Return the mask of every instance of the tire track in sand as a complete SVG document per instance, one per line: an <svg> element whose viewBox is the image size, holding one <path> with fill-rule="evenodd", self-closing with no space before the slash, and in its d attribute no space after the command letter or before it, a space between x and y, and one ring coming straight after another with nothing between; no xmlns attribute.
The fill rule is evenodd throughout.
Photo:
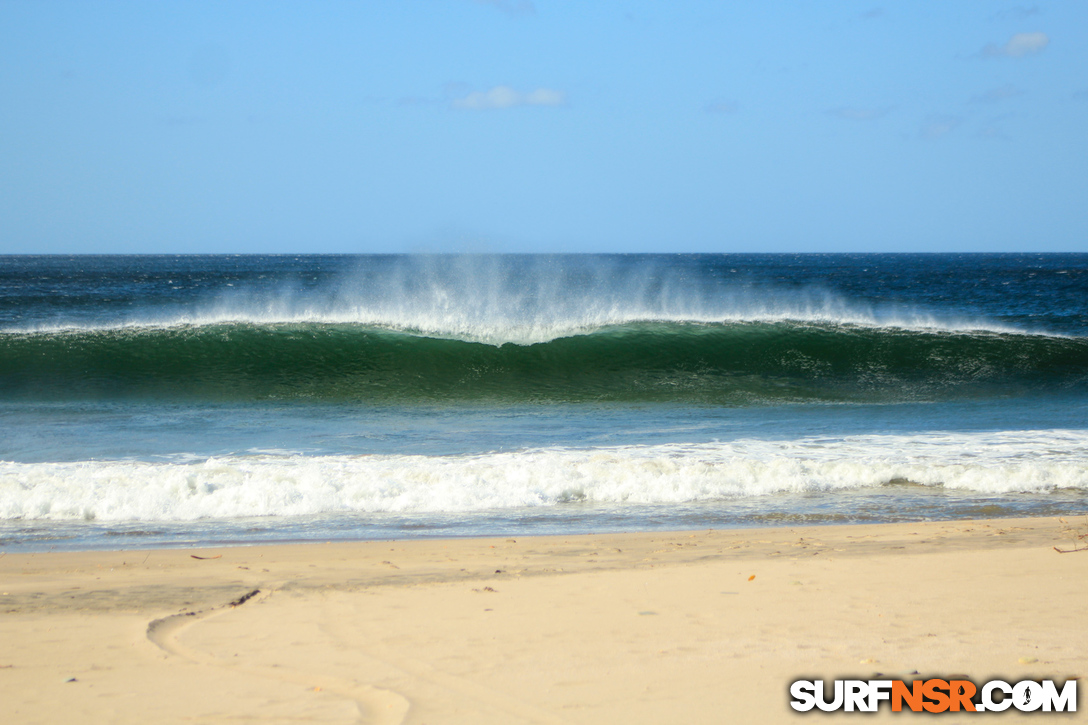
<svg viewBox="0 0 1088 725"><path fill-rule="evenodd" d="M407 699L395 692L324 675L317 676L294 672L287 668L228 663L212 655L184 645L180 640L181 634L186 630L210 619L230 614L240 607L250 602L257 603L268 599L275 591L274 586L262 589L254 589L223 605L201 610L170 615L150 621L146 630L147 639L165 653L202 666L215 667L256 677L305 686L312 685L315 679L319 679L325 692L354 702L358 715L355 721L361 725L403 725L411 705Z"/></svg>

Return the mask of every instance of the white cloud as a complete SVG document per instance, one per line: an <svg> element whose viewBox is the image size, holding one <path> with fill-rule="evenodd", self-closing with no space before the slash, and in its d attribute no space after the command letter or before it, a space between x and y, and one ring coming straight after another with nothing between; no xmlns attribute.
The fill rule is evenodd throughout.
<svg viewBox="0 0 1088 725"><path fill-rule="evenodd" d="M841 119L865 121L880 119L889 114L893 109L893 107L869 108L842 107L829 110L828 114Z"/></svg>
<svg viewBox="0 0 1088 725"><path fill-rule="evenodd" d="M566 104L566 95L561 91L542 88L526 93L519 92L508 86L496 86L485 92L475 91L452 101L452 106L459 109L474 110L501 109L522 106L561 106Z"/></svg>
<svg viewBox="0 0 1088 725"><path fill-rule="evenodd" d="M1006 85L991 89L983 93L973 96L970 100L971 103L978 104L992 104L1024 94L1022 91L1012 84L1004 84Z"/></svg>
<svg viewBox="0 0 1088 725"><path fill-rule="evenodd" d="M557 106L565 104L565 94L559 91L548 89L538 89L528 94L525 98L526 105L534 105Z"/></svg>
<svg viewBox="0 0 1088 725"><path fill-rule="evenodd" d="M982 57L1002 57L1019 58L1038 53L1047 47L1050 41L1049 37L1045 33L1039 32L1019 33L1012 36L1004 45L990 44L984 47L981 52Z"/></svg>

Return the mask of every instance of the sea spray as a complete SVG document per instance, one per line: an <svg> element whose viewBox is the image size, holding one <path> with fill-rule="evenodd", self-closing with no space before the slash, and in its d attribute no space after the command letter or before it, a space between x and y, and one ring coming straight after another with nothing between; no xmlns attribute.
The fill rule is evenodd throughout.
<svg viewBox="0 0 1088 725"><path fill-rule="evenodd" d="M213 288L201 273L165 274L158 284L128 285L111 293L96 318L83 309L53 310L46 321L29 316L18 324L0 322L0 333L192 327L231 324L273 325L288 323L356 325L440 338L484 343L530 345L617 326L650 322L695 323L768 323L785 322L933 331L1033 332L983 317L944 312L902 302L848 298L817 281L789 284L785 279L760 279L744 268L688 266L657 256L373 256L319 276L256 274L233 276Z"/></svg>

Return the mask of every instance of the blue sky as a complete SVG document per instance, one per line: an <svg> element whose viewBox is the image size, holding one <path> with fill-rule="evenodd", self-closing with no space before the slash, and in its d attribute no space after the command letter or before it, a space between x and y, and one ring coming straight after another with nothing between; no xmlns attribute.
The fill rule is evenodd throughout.
<svg viewBox="0 0 1088 725"><path fill-rule="evenodd" d="M372 252L923 251L1088 251L1088 2L553 2L549 0L439 0L287 2L0 2L0 253Z"/></svg>

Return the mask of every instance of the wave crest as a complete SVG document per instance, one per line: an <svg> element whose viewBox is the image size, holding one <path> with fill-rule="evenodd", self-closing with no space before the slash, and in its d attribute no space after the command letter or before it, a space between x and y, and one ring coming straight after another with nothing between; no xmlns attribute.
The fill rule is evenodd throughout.
<svg viewBox="0 0 1088 725"><path fill-rule="evenodd" d="M226 324L272 325L291 324L355 325L493 345L530 345L619 326L642 323L793 323L927 331L1028 332L989 320L938 314L915 306L867 303L817 286L799 287L746 277L735 269L700 268L633 257L588 258L495 256L371 258L334 280L222 287L200 300L183 305L161 305L94 319L38 321L8 328L4 332L42 332L219 326Z"/></svg>

